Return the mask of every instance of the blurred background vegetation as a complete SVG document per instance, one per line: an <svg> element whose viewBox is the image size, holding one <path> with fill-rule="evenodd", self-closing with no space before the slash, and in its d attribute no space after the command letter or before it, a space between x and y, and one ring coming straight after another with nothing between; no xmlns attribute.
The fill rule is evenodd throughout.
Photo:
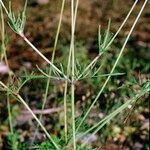
<svg viewBox="0 0 150 150"><path fill-rule="evenodd" d="M128 43L124 54L115 72L124 74L112 77L109 83L102 94L86 122L85 126L93 125L102 117L116 109L119 105L124 103L138 91L145 81L149 79L150 71L150 42L150 10L149 12L150 2L146 7ZM83 66L88 64L98 53L98 43L97 39L98 27L100 25L103 32L107 29L108 20L111 19L111 30L112 34L116 32L132 5L134 1L132 0L125 1L121 0L83 0L79 2L79 7L77 15L77 19L75 37L75 47L76 57ZM147 94L133 106L119 115L98 133L99 137L97 141L91 144L94 147L100 147L107 150L127 149L140 150L149 149L149 98ZM60 12L61 4L61 0L29 0L27 10L27 20L25 30L25 34L34 45L39 48L44 55L48 58L51 58ZM21 39L9 29L8 25L6 25L6 29L8 38L7 55L10 68L16 75L13 85L18 84L18 78L25 73L29 74L33 71L37 72L36 64L43 69L48 67L46 63L24 43L25 42ZM75 98L76 100L77 114L82 114L84 109L88 107L95 97L106 78L105 76L101 76L95 79L90 78L82 81L76 85L76 93ZM109 73L114 63L125 38L136 16L139 11L143 1L139 1L134 11L123 29L108 52L101 58L97 65L102 65L101 72L100 70L101 75ZM13 122L13 126L15 130L20 136L21 142L26 143L30 142L34 132L35 121L27 115L27 121L21 113L24 108L12 97L10 101L12 110ZM60 34L56 52L55 64L63 63L65 67L67 60L68 52L70 44L70 1L67 0L65 6ZM46 79L35 79L25 84L20 93L28 103L32 109L36 109L41 108L42 104L43 94L45 89ZM6 138L9 131L6 99L3 92L0 92L0 149L5 147L7 141ZM63 99L64 83L60 81L54 81L50 84L50 88L46 108L60 107L63 103ZM63 126L63 112L43 116L43 123L47 129L59 137ZM17 12L22 9L24 1L13 0L12 5L15 11ZM44 135L41 131L37 138L37 143L42 143L45 139ZM0 74L0 79L3 81L7 81L7 74ZM9 3L6 0L6 5Z"/></svg>

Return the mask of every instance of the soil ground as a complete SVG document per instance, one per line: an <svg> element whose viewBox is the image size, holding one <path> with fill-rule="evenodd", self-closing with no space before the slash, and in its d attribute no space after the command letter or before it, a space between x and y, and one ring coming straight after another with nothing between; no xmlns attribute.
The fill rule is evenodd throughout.
<svg viewBox="0 0 150 150"><path fill-rule="evenodd" d="M75 36L76 34L76 41L81 41L83 42L88 54L88 58L92 59L97 53L97 49L96 45L98 25L101 25L102 30L106 29L109 18L111 18L111 31L114 32L118 29L133 3L133 0L124 1L122 0L83 0L79 2L79 7L77 16L76 29ZM28 5L27 12L27 20L25 30L25 34L34 45L39 48L46 57L50 58L52 53L59 17L61 5L61 0L52 0L45 3L35 0L31 0ZM25 70L30 71L36 69L36 64L43 69L46 65L45 62L26 45L23 40L10 30L8 26L6 28L9 39L9 43L7 48L8 62L12 71L18 76ZM120 141L115 142L110 138L107 139L107 143L103 145L103 149L107 150L128 149L138 150L145 149L143 145L149 139L148 134L149 116L148 118L149 110L147 106L143 106L142 108L138 107L138 111L139 113L136 121L140 120L142 124L134 128L135 132L129 139L120 135ZM150 59L149 43L150 39L150 12L149 10L150 4L148 4L143 13L135 29L129 42L128 47L132 47L136 57L148 62ZM70 41L70 4L69 0L66 0L64 13L58 45L69 45ZM9 129L6 125L7 116L6 99L4 93L0 93L0 150L4 143L4 138L7 134ZM40 91L41 85L35 89L36 81L32 82L33 88L31 91L26 86L22 91L24 98L26 95L32 109L40 107L36 102L42 98L42 91ZM18 117L20 121L14 118L15 128L19 133L23 135L22 140L29 139L30 141L35 128L29 124L31 123L24 123L21 115ZM134 20L142 5L143 1L140 1L126 25L119 35L115 43L120 45L123 39L127 34ZM55 100L57 95L58 100L62 95L62 84L58 83L59 85L49 96L50 102L48 102L46 108L53 107L58 107L58 103ZM57 114L48 116L43 119L48 130L59 136L59 130L52 130L52 127L59 119L54 119ZM77 92L77 98L79 99L90 90L90 98L93 92L90 85L83 86L83 88L81 83ZM17 12L22 8L23 2L16 0L12 1L13 9ZM11 104L17 112L21 111L17 103L12 97ZM56 53L57 58L61 57L62 53L59 46L58 47ZM0 75L0 80L7 81L7 75ZM41 142L44 139L43 134L39 134L38 140ZM130 124L137 113L136 111L131 117ZM147 78L148 74L140 74L144 79ZM147 133L142 133L143 137L139 137L142 131ZM137 141L136 136L141 139ZM77 100L77 103L82 103ZM31 124L36 124L33 121ZM15 112L13 116L16 116ZM147 96L145 99L148 100ZM130 129L132 129L132 125Z"/></svg>

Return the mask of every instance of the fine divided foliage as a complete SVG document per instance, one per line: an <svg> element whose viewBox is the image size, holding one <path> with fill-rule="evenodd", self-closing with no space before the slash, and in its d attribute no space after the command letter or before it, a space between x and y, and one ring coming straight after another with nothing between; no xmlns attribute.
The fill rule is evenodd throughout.
<svg viewBox="0 0 150 150"><path fill-rule="evenodd" d="M127 43L146 5L148 0L144 1L141 8L132 25L120 49L116 59L112 61L113 66L111 67L110 72L103 73L101 69L105 66L110 64L100 63L100 59L106 57L113 45L113 43L119 33L124 26L137 4L138 0L135 0L127 15L114 35L111 31L111 20L108 21L107 29L104 32L99 24L97 39L98 54L91 62L87 61L87 55L85 56L86 50L82 48L82 52L76 51L76 45L75 34L77 14L78 10L79 0L72 0L70 5L71 9L71 31L70 48L64 48L69 50L64 52L65 58L62 62L54 63L57 44L61 26L64 8L65 0L62 0L61 12L54 44L54 47L51 60L42 54L41 51L32 44L25 35L24 31L25 27L28 1L26 0L22 11L16 15L12 9L13 2L9 2L8 10L7 8L2 0L0 0L1 18L1 38L0 55L1 61L5 62L8 68L10 68L8 63L6 51L8 43L8 37L6 36L4 14L7 16L7 22L10 28L28 45L48 64L48 68L41 68L37 65L36 72L34 69L31 73L25 72L21 74L14 82L15 74L9 69L8 83L0 81L0 90L6 93L7 101L8 117L10 129L10 134L7 135L6 140L7 149L18 150L28 149L51 150L64 150L68 149L79 150L97 150L101 148L89 144L97 138L98 132L102 129L119 115L130 106L132 106L136 103L143 97L150 92L150 80L145 81L145 83L139 87L139 89L135 94L134 90L132 95L128 96L128 100L123 103L118 103L116 110L111 110L93 124L88 123L88 118L91 112L95 107L107 87L110 80L127 74L120 72L116 69L123 56ZM27 110L32 118L34 118L37 124L34 126L35 130L33 137L29 142L29 144L23 143L23 145L19 139L19 135L15 133L12 120L13 120L10 99L12 97L18 100ZM64 125L58 134L56 130L52 132L43 125L44 112L47 101L51 83L58 87L63 83L63 88L60 99L63 99L63 113L59 114L63 116L63 121L57 122L55 127ZM38 114L39 118L36 114L30 107L27 101L22 96L20 92L24 86L28 86L28 83L32 82L33 80L44 81L44 90L40 89L44 94L41 109ZM98 82L98 84L93 85L97 93L89 100L85 101L89 94L84 97L82 96L84 109L80 112L77 100L77 86L85 83L83 82L92 83ZM39 132L43 132L47 139L40 143L36 144L36 138ZM103 77L105 79L104 82L99 83L99 79ZM55 99L59 99L58 95ZM83 50L85 54L82 54Z"/></svg>

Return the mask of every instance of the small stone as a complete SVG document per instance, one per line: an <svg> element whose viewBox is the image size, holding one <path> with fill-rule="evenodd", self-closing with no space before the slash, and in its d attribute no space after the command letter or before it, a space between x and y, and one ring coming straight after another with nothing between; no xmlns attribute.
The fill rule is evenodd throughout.
<svg viewBox="0 0 150 150"><path fill-rule="evenodd" d="M133 147L133 150L142 150L143 146L141 143L137 142L136 142Z"/></svg>
<svg viewBox="0 0 150 150"><path fill-rule="evenodd" d="M92 143L97 141L98 139L98 137L96 135L90 134L83 135L83 133L79 133L78 135L77 133L77 142L79 142L83 144L89 145L92 144Z"/></svg>
<svg viewBox="0 0 150 150"><path fill-rule="evenodd" d="M116 126L114 126L113 129L114 132L117 133L121 133L121 131L120 127Z"/></svg>
<svg viewBox="0 0 150 150"><path fill-rule="evenodd" d="M43 5L48 4L49 0L37 0L37 3L41 5Z"/></svg>
<svg viewBox="0 0 150 150"><path fill-rule="evenodd" d="M0 74L8 74L9 70L9 68L2 62L0 62Z"/></svg>

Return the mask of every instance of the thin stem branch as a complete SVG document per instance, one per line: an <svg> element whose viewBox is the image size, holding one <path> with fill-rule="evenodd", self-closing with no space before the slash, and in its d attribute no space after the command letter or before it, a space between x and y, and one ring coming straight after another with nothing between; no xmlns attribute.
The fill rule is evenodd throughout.
<svg viewBox="0 0 150 150"><path fill-rule="evenodd" d="M116 62L115 60L115 65L114 63L113 67L110 72L110 75L108 76L106 80L101 89L97 95L95 99L88 110L87 111L85 115L81 121L77 129L78 132L78 130L86 118L96 102L97 102L98 99L106 86L112 75L111 74L113 74L114 71L123 53L126 45L132 32L133 32L133 30L137 22L138 21L141 14L148 0L146 0L143 5L133 24L128 34L124 43L118 56Z"/></svg>
<svg viewBox="0 0 150 150"><path fill-rule="evenodd" d="M60 31L62 20L64 8L65 2L65 0L62 0L61 10L60 15L60 17L58 25L55 39L53 52L52 55L51 62L53 65L56 49L57 45ZM52 78L48 78L46 85L45 94L44 93L44 98L41 110L43 111L45 107L48 95L49 87L51 79ZM38 127L38 125L34 135L33 142L35 139L36 134L37 136ZM48 75L50 77L52 72L52 68L50 67ZM39 118L40 122L42 119L42 112Z"/></svg>
<svg viewBox="0 0 150 150"><path fill-rule="evenodd" d="M91 67L92 69L92 65L94 68L94 65L98 60L101 56L103 54L99 54L99 55L95 57L93 61L86 67L82 73L78 76L77 80L79 80Z"/></svg>
<svg viewBox="0 0 150 150"><path fill-rule="evenodd" d="M8 13L7 9L2 1L3 0L0 0L0 3L4 9L7 15L8 15Z"/></svg>
<svg viewBox="0 0 150 150"><path fill-rule="evenodd" d="M111 39L104 49L108 49L114 40L117 36L121 30L123 26L124 26L130 15L136 5L139 0L136 0L132 6L129 12L121 25L115 34ZM85 73L90 69L93 64L97 62L103 53L100 54L96 57L94 59L84 70L79 76L78 79L80 79L84 74Z"/></svg>
<svg viewBox="0 0 150 150"><path fill-rule="evenodd" d="M10 131L13 135L14 131L13 133L12 119L11 111L10 102L10 96L8 92L7 93L7 104L8 114L9 118L8 116L9 121Z"/></svg>
<svg viewBox="0 0 150 150"><path fill-rule="evenodd" d="M65 142L67 143L68 137L67 133L68 135L68 128L67 124L68 120L67 111L67 91L68 87L68 83L67 79L65 83L64 96L64 126L65 138ZM69 51L69 54L67 68L67 77L69 77L70 73L70 67L71 55L71 51Z"/></svg>
<svg viewBox="0 0 150 150"><path fill-rule="evenodd" d="M72 53L71 58L71 102L72 118L72 126L73 142L73 149L76 150L76 144L75 129L75 87L74 83L75 75L74 69L76 68L74 68L75 64L74 47L74 35L75 27L74 12L74 0L71 0L71 55Z"/></svg>
<svg viewBox="0 0 150 150"><path fill-rule="evenodd" d="M72 46L74 46L73 42L74 43L73 39L74 40L75 24L76 24L77 10L78 10L79 0L76 1L75 12L73 12L75 13L71 12L72 16L72 31L71 42L70 47L68 60L67 67L67 77L69 77L71 68L70 65L71 67L72 52ZM65 133L67 136L67 129L68 131L67 127L68 129L67 124L67 94L68 82L67 79L65 83L64 98L64 121ZM71 87L72 91L72 93L74 89L73 88L74 85ZM68 140L66 135L65 137L65 141L66 141ZM74 105L75 105L73 102L71 103ZM73 16L74 14L74 18L73 20ZM75 119L73 116L72 119L73 121L73 117ZM73 106L72 109L74 109ZM73 80L72 83L74 82ZM73 93L72 95L73 98ZM73 113L72 116L74 115ZM75 127L74 128L75 130ZM74 138L75 140L75 137Z"/></svg>
<svg viewBox="0 0 150 150"><path fill-rule="evenodd" d="M3 87L15 97L20 100L20 101L26 108L31 114L40 126L48 138L53 144L57 150L61 150L60 149L53 139L52 138L51 136L45 128L40 121L33 112L27 104L18 93L16 93L9 89L4 83L0 81L0 85Z"/></svg>
<svg viewBox="0 0 150 150"><path fill-rule="evenodd" d="M53 69L54 69L67 80L70 82L71 82L70 79L68 79L66 75L60 70L50 61L36 48L26 37L24 34L19 34L30 47L31 45L31 48L43 58L47 63L51 65Z"/></svg>
<svg viewBox="0 0 150 150"><path fill-rule="evenodd" d="M84 136L89 133L92 132L96 127L96 130L91 134L93 135L95 134L104 126L111 120L125 109L131 104L131 105L136 102L136 101L142 97L147 93L148 93L150 89L147 91L142 91L138 94L136 95L125 103L123 104L117 109L110 114L105 117L105 118L100 121L95 125L89 129L85 132L84 132L82 136Z"/></svg>
<svg viewBox="0 0 150 150"><path fill-rule="evenodd" d="M11 77L10 68L8 62L6 51L5 38L5 32L4 21L4 17L2 8L0 5L1 20L1 32L2 46L3 56L1 58L2 60L4 55L4 59L7 67L9 71L8 74L9 72L9 77L11 81ZM10 131L13 135L12 119L11 110L10 103L10 99L9 92L7 92L7 103L8 115L10 130Z"/></svg>

